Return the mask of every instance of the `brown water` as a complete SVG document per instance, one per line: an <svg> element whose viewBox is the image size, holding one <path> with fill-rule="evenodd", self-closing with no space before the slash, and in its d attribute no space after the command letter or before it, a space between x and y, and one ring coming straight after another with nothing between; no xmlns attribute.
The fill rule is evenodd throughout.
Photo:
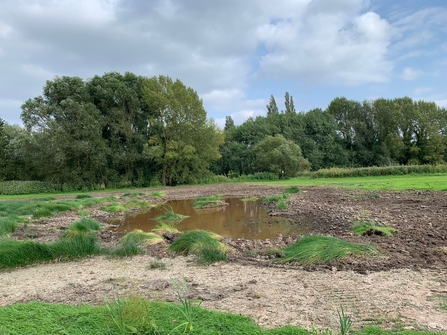
<svg viewBox="0 0 447 335"><path fill-rule="evenodd" d="M192 207L194 200L176 200L167 202L172 208L175 213L190 216L179 223L173 223L167 222L181 231L185 231L198 229L211 231L228 238L265 239L271 239L276 238L278 234L287 235L294 235L301 234L311 231L308 226L309 220L303 219L304 223L296 223L289 219L269 216L265 208L261 206L261 200L244 202L239 199L233 198L228 198L224 201L230 205L222 207L205 209L193 209ZM130 231L136 229L140 229L147 232L154 228L158 223L154 218L164 214L165 210L161 206L140 214L126 216L123 223L118 229L118 231Z"/></svg>

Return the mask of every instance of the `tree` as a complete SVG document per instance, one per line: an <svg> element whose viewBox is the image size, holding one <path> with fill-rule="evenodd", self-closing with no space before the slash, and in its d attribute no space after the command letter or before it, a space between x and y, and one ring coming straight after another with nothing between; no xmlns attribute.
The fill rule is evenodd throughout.
<svg viewBox="0 0 447 335"><path fill-rule="evenodd" d="M310 164L307 160L303 158L300 147L295 143L293 141L287 140L281 135L274 136L268 136L256 145L255 149L256 159L256 164L259 171L262 171L276 173L280 177L294 177L297 172L308 170L310 168Z"/></svg>
<svg viewBox="0 0 447 335"><path fill-rule="evenodd" d="M231 116L226 116L226 118L224 130L227 131L235 127L234 121Z"/></svg>
<svg viewBox="0 0 447 335"><path fill-rule="evenodd" d="M296 113L295 106L294 107L293 97L288 94L290 93L286 92L285 95L285 108L286 108L285 112L288 113Z"/></svg>
<svg viewBox="0 0 447 335"><path fill-rule="evenodd" d="M185 86L180 80L173 81L170 77L161 76L144 79L142 89L142 99L149 116L149 128L150 136L144 153L161 167L161 181L163 185L173 185L177 183L184 183L193 181L207 171L210 163L220 158L219 147L224 141L223 133L212 120L207 120L205 111L201 100L193 89Z"/></svg>
<svg viewBox="0 0 447 335"><path fill-rule="evenodd" d="M271 95L269 103L266 107L268 111L266 115L279 114L279 112L275 99L273 95Z"/></svg>

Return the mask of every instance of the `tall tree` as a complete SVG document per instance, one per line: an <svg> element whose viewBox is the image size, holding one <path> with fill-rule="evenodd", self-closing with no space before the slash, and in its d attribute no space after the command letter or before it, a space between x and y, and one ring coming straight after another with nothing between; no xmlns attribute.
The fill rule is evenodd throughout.
<svg viewBox="0 0 447 335"><path fill-rule="evenodd" d="M287 91L285 94L285 108L286 108L285 112L288 113L294 113L296 112L293 100L293 98Z"/></svg>
<svg viewBox="0 0 447 335"><path fill-rule="evenodd" d="M269 103L266 107L267 109L267 115L278 114L279 114L279 112L275 99L273 95L271 95Z"/></svg>
<svg viewBox="0 0 447 335"><path fill-rule="evenodd" d="M231 116L226 116L225 127L224 125L224 130L227 131L235 127L235 125L234 121Z"/></svg>
<svg viewBox="0 0 447 335"><path fill-rule="evenodd" d="M191 182L209 169L210 163L220 158L219 147L224 141L223 133L212 120L207 120L206 113L201 100L193 89L185 86L180 80L173 81L170 77L160 76L146 79L143 83L142 94L142 100L149 115L149 125L150 137L145 151L147 156L161 166L161 181L163 185Z"/></svg>

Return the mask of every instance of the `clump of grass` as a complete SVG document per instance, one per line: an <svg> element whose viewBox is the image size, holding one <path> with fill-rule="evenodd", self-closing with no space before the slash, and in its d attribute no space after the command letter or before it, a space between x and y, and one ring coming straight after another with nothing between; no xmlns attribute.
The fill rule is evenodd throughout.
<svg viewBox="0 0 447 335"><path fill-rule="evenodd" d="M283 198L279 200L276 205L279 210L286 210L288 207L288 203L287 199Z"/></svg>
<svg viewBox="0 0 447 335"><path fill-rule="evenodd" d="M13 216L14 217L0 217L0 236L2 236L8 234L13 233L16 231L18 218Z"/></svg>
<svg viewBox="0 0 447 335"><path fill-rule="evenodd" d="M82 216L88 216L92 214L93 213L89 210L82 209L77 211L77 215Z"/></svg>
<svg viewBox="0 0 447 335"><path fill-rule="evenodd" d="M164 242L164 240L161 236L151 232L146 233L141 230L136 229L131 231L127 233L121 238L121 242L125 244L126 243L127 243L131 240L135 241L137 245L146 244L150 244L150 245Z"/></svg>
<svg viewBox="0 0 447 335"><path fill-rule="evenodd" d="M354 234L363 235L377 235L389 237L394 236L396 233L396 229L392 228L392 227L380 225L372 221L368 222L357 221L354 225L352 229L352 230Z"/></svg>
<svg viewBox="0 0 447 335"><path fill-rule="evenodd" d="M243 202L253 201L257 201L259 198L252 196L254 197L245 197L241 199Z"/></svg>
<svg viewBox="0 0 447 335"><path fill-rule="evenodd" d="M373 246L355 244L336 238L329 236L312 235L304 237L296 242L291 246L283 250L284 258L279 259L276 261L284 263L296 261L303 265L307 265L320 262L328 262L334 260L338 260L351 255L365 255L378 253Z"/></svg>
<svg viewBox="0 0 447 335"><path fill-rule="evenodd" d="M166 193L162 191L154 191L150 193L149 196L155 198L161 198L166 196Z"/></svg>
<svg viewBox="0 0 447 335"><path fill-rule="evenodd" d="M166 203L162 205L162 206L164 210L164 214L155 218L156 221L161 221L163 222L168 221L175 222L179 222L186 218L190 217L188 216L175 213L171 205Z"/></svg>
<svg viewBox="0 0 447 335"><path fill-rule="evenodd" d="M214 195L201 197L197 197L194 203L193 204L193 208L197 208L214 207L221 206L223 203L222 199L223 195L221 194L216 194Z"/></svg>
<svg viewBox="0 0 447 335"><path fill-rule="evenodd" d="M263 202L268 204L269 203L276 203L280 201L281 200L285 199L287 196L283 194L275 194L277 195L273 195L264 197Z"/></svg>
<svg viewBox="0 0 447 335"><path fill-rule="evenodd" d="M163 262L158 260L152 260L147 267L147 269L158 269L162 270L166 269L166 263Z"/></svg>
<svg viewBox="0 0 447 335"><path fill-rule="evenodd" d="M146 194L139 192L128 192L130 193L126 193L121 197L128 197L137 198L141 196L143 196Z"/></svg>
<svg viewBox="0 0 447 335"><path fill-rule="evenodd" d="M82 219L71 224L67 229L64 236L66 237L71 236L88 233L100 230L101 226L99 222L94 219L90 218L82 218Z"/></svg>
<svg viewBox="0 0 447 335"><path fill-rule="evenodd" d="M92 198L92 196L88 194L79 194L74 198L79 199L83 199Z"/></svg>
<svg viewBox="0 0 447 335"><path fill-rule="evenodd" d="M143 252L139 247L137 243L134 239L128 239L124 241L120 241L120 243L118 247L110 253L114 256L121 257L130 257L139 254L143 253Z"/></svg>
<svg viewBox="0 0 447 335"><path fill-rule="evenodd" d="M220 241L221 237L217 234L201 230L187 231L181 235L170 245L169 250L187 255L191 254L197 256L197 262L201 264L209 264L220 261L227 261L227 247Z"/></svg>
<svg viewBox="0 0 447 335"><path fill-rule="evenodd" d="M283 192L283 194L293 194L301 192L301 191L298 187L294 186L289 186L291 187L287 187Z"/></svg>
<svg viewBox="0 0 447 335"><path fill-rule="evenodd" d="M100 209L106 212L113 213L126 211L126 207L123 205L117 202L114 202L100 208Z"/></svg>
<svg viewBox="0 0 447 335"><path fill-rule="evenodd" d="M160 222L156 227L151 230L152 232L161 236L162 235L166 233L180 233L178 229L174 227L163 222Z"/></svg>
<svg viewBox="0 0 447 335"><path fill-rule="evenodd" d="M132 209L147 208L152 207L152 204L146 201L142 201L134 199L128 202L123 206L128 209Z"/></svg>

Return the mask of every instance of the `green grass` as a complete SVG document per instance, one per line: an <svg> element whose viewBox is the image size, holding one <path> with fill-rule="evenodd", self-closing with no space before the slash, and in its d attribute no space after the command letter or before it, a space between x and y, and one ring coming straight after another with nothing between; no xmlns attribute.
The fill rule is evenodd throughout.
<svg viewBox="0 0 447 335"><path fill-rule="evenodd" d="M283 194L293 194L301 192L301 190L296 186L290 186L285 189L284 188Z"/></svg>
<svg viewBox="0 0 447 335"><path fill-rule="evenodd" d="M221 206L222 204L222 199L223 195L219 194L215 194L215 195L201 197L197 197L194 203L193 204L193 208L197 208L212 207Z"/></svg>
<svg viewBox="0 0 447 335"><path fill-rule="evenodd" d="M77 215L82 216L89 216L93 213L90 210L82 209L77 211Z"/></svg>
<svg viewBox="0 0 447 335"><path fill-rule="evenodd" d="M153 206L150 202L133 199L125 204L124 207L127 209L140 209L149 208Z"/></svg>
<svg viewBox="0 0 447 335"><path fill-rule="evenodd" d="M130 193L126 193L121 196L124 197L128 197L137 198L145 195L145 193L139 192L128 192Z"/></svg>
<svg viewBox="0 0 447 335"><path fill-rule="evenodd" d="M118 247L110 253L114 256L121 257L129 257L138 254L143 253L143 250L139 247L145 244L149 244L150 245L160 243L164 243L164 239L161 236L151 232L147 233L140 230L132 230L124 235L120 240Z"/></svg>
<svg viewBox="0 0 447 335"><path fill-rule="evenodd" d="M365 222L359 221L355 223L354 224L352 230L354 234L361 235L366 235L364 234L371 235L381 235L389 237L392 236L396 234L396 230L394 228L386 226L379 225L372 221L370 222Z"/></svg>
<svg viewBox="0 0 447 335"><path fill-rule="evenodd" d="M123 204L116 202L114 202L101 207L100 206L100 210L111 213L123 212L127 210L125 206Z"/></svg>
<svg viewBox="0 0 447 335"><path fill-rule="evenodd" d="M79 199L83 199L92 198L92 196L88 194L79 194L74 198Z"/></svg>
<svg viewBox="0 0 447 335"><path fill-rule="evenodd" d="M119 334L118 328L115 323L116 317L120 317L123 324L135 328L139 334L160 335L177 335L182 334L183 329L172 330L182 321L182 314L175 304L145 300L137 297L131 297L127 299L116 298L108 302L115 305L119 304L112 313L106 306L95 306L88 304L75 305L53 304L38 302L22 303L0 308L0 335L38 335L59 334L82 335ZM192 306L194 328L192 333L198 335L309 335L308 331L302 328L291 326L280 327L272 329L262 329L250 318L241 315L207 310L201 307ZM353 335L446 335L446 332L435 332L412 330L384 330L376 326L368 326L363 329L349 332Z"/></svg>
<svg viewBox="0 0 447 335"><path fill-rule="evenodd" d="M187 231L181 235L169 246L169 250L187 255L192 254L196 256L196 259L199 264L209 264L221 261L227 261L227 247L220 241L221 237L214 233L201 230Z"/></svg>
<svg viewBox="0 0 447 335"><path fill-rule="evenodd" d="M31 241L20 241L4 238L0 239L0 270L25 266L55 260L69 260L93 255L100 254L101 250L97 242L96 236L91 234L81 234L50 243L42 243Z"/></svg>
<svg viewBox="0 0 447 335"><path fill-rule="evenodd" d="M166 263L163 262L158 260L152 260L147 267L147 269L156 269L165 270L166 268Z"/></svg>
<svg viewBox="0 0 447 335"><path fill-rule="evenodd" d="M276 203L286 198L287 196L283 194L275 194L277 195L266 196L263 198L263 202L268 204L269 203Z"/></svg>
<svg viewBox="0 0 447 335"><path fill-rule="evenodd" d="M179 214L174 212L172 206L166 203L162 205L162 206L164 210L164 214L159 216L154 219L157 221L164 222L168 221L169 222L179 222L186 218L190 217L185 215Z"/></svg>
<svg viewBox="0 0 447 335"><path fill-rule="evenodd" d="M68 227L64 235L67 237L67 236L71 236L88 233L100 230L101 226L99 222L92 218L82 218L81 220L74 222L70 225Z"/></svg>
<svg viewBox="0 0 447 335"><path fill-rule="evenodd" d="M424 190L447 191L447 174L442 174L407 175L401 176L381 176L359 177L333 178L325 178L313 179L305 177L299 177L290 179L270 182L263 182L263 184L269 184L281 186L296 185L300 187L308 186L339 187L354 189L377 190Z"/></svg>
<svg viewBox="0 0 447 335"><path fill-rule="evenodd" d="M328 262L334 260L339 260L345 257L355 255L360 256L372 254L371 255L378 253L373 246L355 244L336 238L329 236L312 235L304 237L296 242L291 246L282 250L284 257L277 259L278 262L285 263L295 261L299 262L302 265L308 265L321 262Z"/></svg>
<svg viewBox="0 0 447 335"><path fill-rule="evenodd" d="M174 227L163 222L160 222L156 227L151 230L154 233L160 235L162 235L166 233L180 233L178 229Z"/></svg>
<svg viewBox="0 0 447 335"><path fill-rule="evenodd" d="M13 216L11 217L0 217L0 236L6 235L12 233L16 231L18 219L17 216Z"/></svg>
<svg viewBox="0 0 447 335"><path fill-rule="evenodd" d="M161 198L166 196L166 192L160 191L154 191L150 193L149 196L155 198Z"/></svg>

